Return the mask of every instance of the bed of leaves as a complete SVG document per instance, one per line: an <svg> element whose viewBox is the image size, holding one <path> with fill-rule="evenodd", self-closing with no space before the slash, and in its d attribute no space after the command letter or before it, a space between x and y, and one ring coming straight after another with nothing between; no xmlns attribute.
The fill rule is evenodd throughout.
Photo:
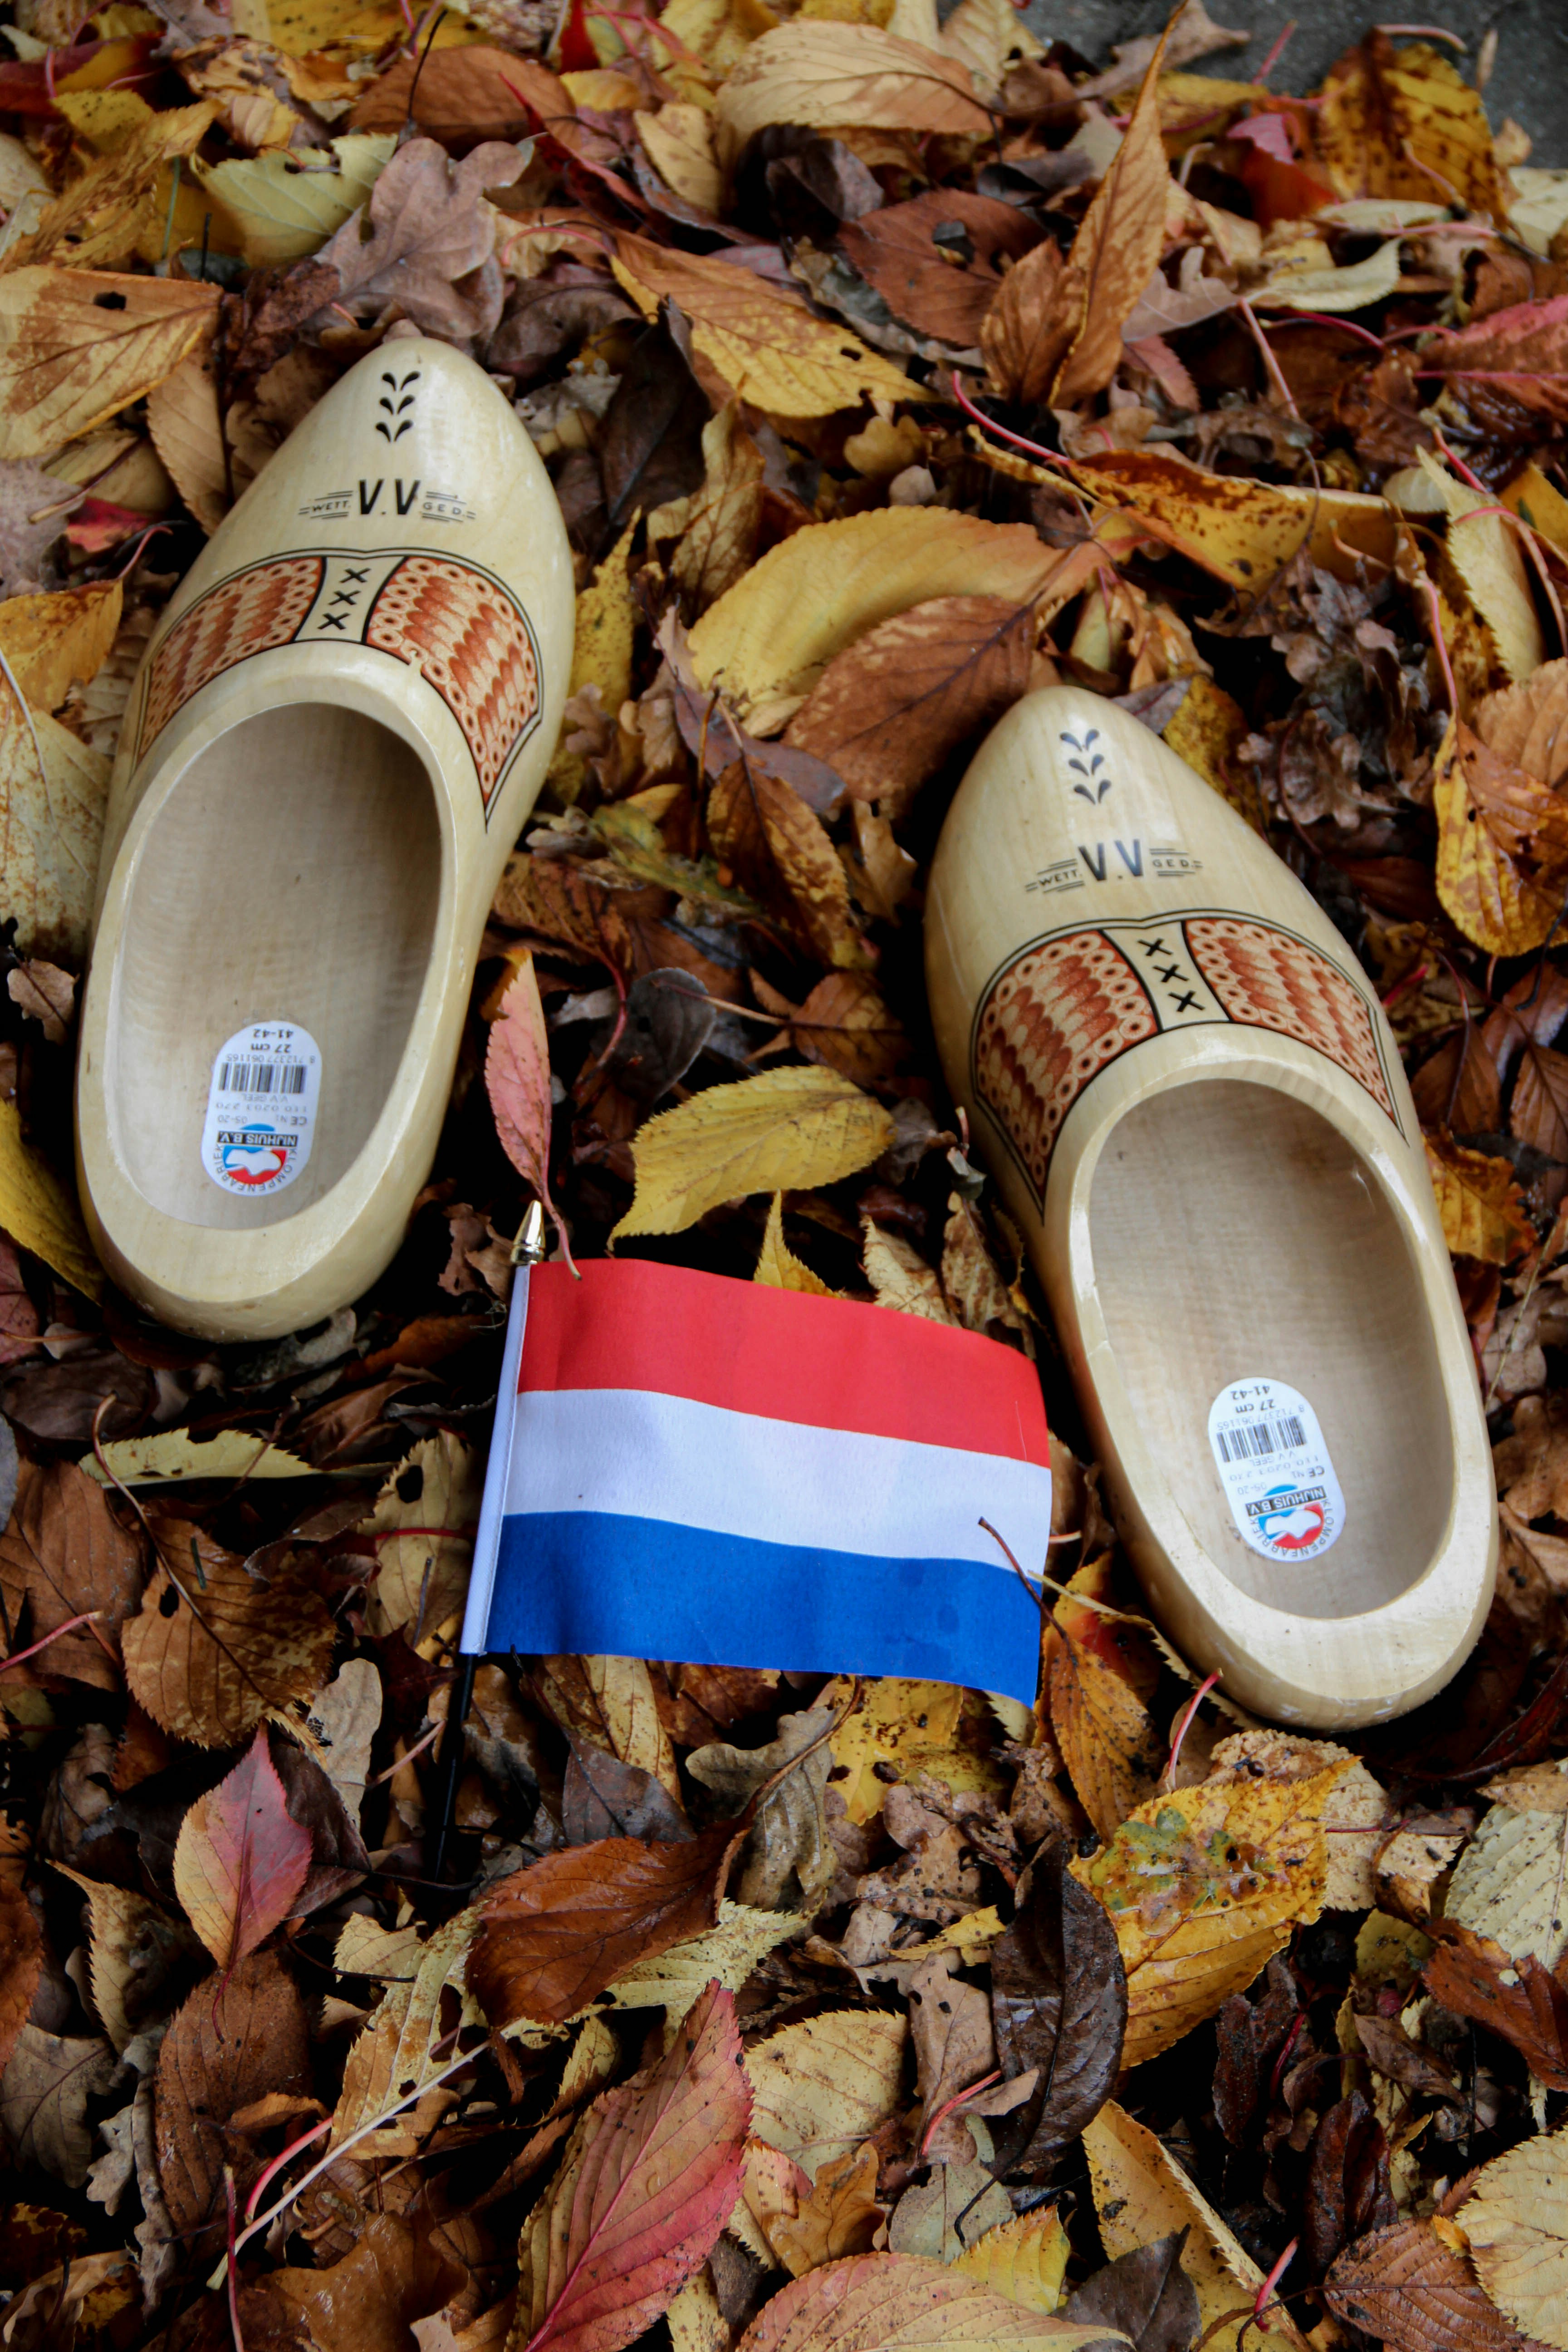
<svg viewBox="0 0 1568 2352"><path fill-rule="evenodd" d="M872 2346L1386 2344L1402 2352L1568 2347L1568 180L1483 111L1488 54L1373 32L1310 98L1279 93L1289 65L1211 24L1197 3L1106 66L1033 38L1005 1L811 0L784 20L763 0L476 0L468 15L326 0L115 0L82 23L64 0L18 0L0 74L0 2016L5 2345L241 2352L773 2352ZM1422 1713L1341 1748L1239 1719L1160 1637L1119 1560L1031 1272L940 1086L920 981L921 877L967 751L1020 692L1063 677L1131 708L1274 844L1365 960L1406 1048L1494 1435L1504 1533L1499 1598L1472 1662ZM579 635L566 734L497 900L436 1169L386 1277L323 1326L269 1345L214 1348L148 1324L102 1280L69 1189L71 1039L110 755L140 650L201 540L347 363L410 330L447 337L504 385L549 464L579 561ZM983 1329L1037 1360L1056 1432L1057 1530L1036 1712L956 1688L602 1657L510 1658L480 1669L444 1844L441 1747L517 1229L536 1190L579 1256L622 1246Z"/></svg>

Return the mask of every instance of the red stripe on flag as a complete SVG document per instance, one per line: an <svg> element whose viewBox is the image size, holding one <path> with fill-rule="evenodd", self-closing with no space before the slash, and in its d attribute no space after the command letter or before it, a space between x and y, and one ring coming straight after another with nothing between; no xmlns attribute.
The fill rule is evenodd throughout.
<svg viewBox="0 0 1568 2352"><path fill-rule="evenodd" d="M943 1446L1049 1466L1047 1423L1035 1368L1016 1350L983 1337L863 1303L810 1296L646 1260L585 1260L577 1282L563 1263L532 1271L519 1383L520 1391L637 1389L799 1424Z"/></svg>

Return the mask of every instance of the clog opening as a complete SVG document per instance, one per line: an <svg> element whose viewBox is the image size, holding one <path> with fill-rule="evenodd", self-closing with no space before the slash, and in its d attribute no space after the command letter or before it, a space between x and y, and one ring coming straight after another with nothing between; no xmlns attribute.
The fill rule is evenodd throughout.
<svg viewBox="0 0 1568 2352"><path fill-rule="evenodd" d="M1092 1181L1090 1231L1094 1275L1116 1363L1142 1436L1200 1545L1237 1588L1268 1605L1321 1620L1358 1614L1394 1601L1421 1576L1437 1551L1450 1511L1455 1477L1450 1429L1429 1313L1404 1230L1383 1190L1340 1131L1311 1108L1266 1085L1217 1079L1173 1087L1134 1108L1110 1132ZM1294 1430L1265 1430L1264 1449L1231 1474L1244 1519L1269 1553L1243 1539L1216 1455L1234 1452L1233 1441L1211 1442L1210 1410L1233 1383L1282 1382L1307 1401L1320 1425L1332 1480L1342 1496L1342 1532L1321 1549L1334 1515L1330 1484L1299 1475L1310 1457L1294 1450Z"/></svg>
<svg viewBox="0 0 1568 2352"><path fill-rule="evenodd" d="M435 938L443 854L432 781L416 752L385 727L353 710L310 702L246 719L214 741L178 782L143 843L125 914L109 1017L107 1092L118 1150L140 1192L157 1211L200 1227L245 1231L294 1218L338 1182L357 1158L384 1107L404 1053ZM269 1024L277 1047L228 1061L230 1116L209 1120L209 1100L226 1043L255 1024ZM307 1158L280 1187L275 1175L301 1154L298 1128L285 1125L305 1094L299 1032L320 1050Z"/></svg>

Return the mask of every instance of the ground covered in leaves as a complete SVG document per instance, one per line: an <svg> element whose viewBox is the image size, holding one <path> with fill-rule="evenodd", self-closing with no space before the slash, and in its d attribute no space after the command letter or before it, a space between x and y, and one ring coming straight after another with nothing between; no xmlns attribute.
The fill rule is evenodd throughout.
<svg viewBox="0 0 1568 2352"><path fill-rule="evenodd" d="M1310 96L1197 5L1108 65L1033 40L1005 1L829 0L672 0L656 20L632 0L477 0L469 15L311 0L16 5L0 71L0 910L7 919L0 1050L0 1604L4 2342L195 2352L753 2351L879 2345L1367 2343L1418 2352L1568 2346L1568 1055L1567 181L1483 111L1488 56L1374 32ZM1118 1559L1036 1288L937 1078L919 975L922 875L963 757L1021 691L1060 677L1094 687L1164 735L1301 875L1368 965L1406 1049L1494 1433L1505 1540L1499 1599L1472 1663L1422 1714L1340 1748L1239 1719L1159 1637ZM95 1267L69 1190L71 1035L110 758L140 649L204 534L350 362L410 328L448 338L502 383L549 463L579 560L579 640L567 733L497 902L436 1171L386 1278L324 1326L269 1346L212 1349L142 1321ZM579 1256L621 1246L980 1328L1037 1359L1057 1435L1058 1514L1037 1712L951 1687L600 1657L510 1658L480 1670L447 1850L436 1843L441 1742L518 1225L536 1185Z"/></svg>

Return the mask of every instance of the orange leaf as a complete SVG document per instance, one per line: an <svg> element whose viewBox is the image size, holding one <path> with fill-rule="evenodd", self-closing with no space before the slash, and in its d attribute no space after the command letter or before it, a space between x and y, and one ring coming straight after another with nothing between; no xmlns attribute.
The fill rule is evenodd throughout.
<svg viewBox="0 0 1568 2352"><path fill-rule="evenodd" d="M500 1139L509 1159L533 1189L555 1223L567 1260L571 1264L569 1235L550 1193L548 1171L552 1119L551 1074L546 1027L531 954L525 951L517 960L516 974L502 1001L500 1016L491 1026L487 1050L484 1076Z"/></svg>
<svg viewBox="0 0 1568 2352"><path fill-rule="evenodd" d="M1474 1257L1489 1264L1506 1265L1533 1243L1534 1234L1524 1213L1519 1187L1510 1160L1465 1149L1446 1137L1425 1137L1427 1160L1447 1245L1454 1255Z"/></svg>
<svg viewBox="0 0 1568 2352"><path fill-rule="evenodd" d="M1168 26L1149 64L1124 138L1083 218L1052 307L1060 314L1076 306L1076 325L1050 394L1052 407L1072 406L1105 388L1123 358L1122 328L1157 268L1163 247L1166 199L1170 183L1160 127L1157 85L1169 30Z"/></svg>

